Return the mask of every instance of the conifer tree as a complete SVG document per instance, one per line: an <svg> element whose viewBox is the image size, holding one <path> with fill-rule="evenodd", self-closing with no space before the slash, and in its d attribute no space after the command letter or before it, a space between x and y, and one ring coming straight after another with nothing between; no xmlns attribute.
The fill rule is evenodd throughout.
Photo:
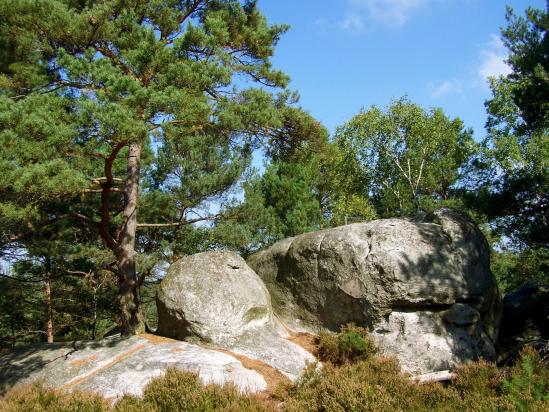
<svg viewBox="0 0 549 412"><path fill-rule="evenodd" d="M270 58L285 26L269 26L253 1L217 0L111 0L95 1L73 0L5 0L0 5L0 215L2 226L2 245L25 245L24 240L39 227L65 220L97 234L113 256L110 268L118 277L122 333L136 334L145 328L137 291L143 279L136 265L141 238L171 236L186 225L209 217L198 211L207 201L222 196L237 180L248 163L253 149L264 136L268 142L284 126L285 108L293 98L285 89L288 77L271 67ZM44 208L53 203L60 205L45 215Z"/></svg>
<svg viewBox="0 0 549 412"><path fill-rule="evenodd" d="M509 52L507 61L512 71L507 75L490 79L491 98L485 102L488 116L486 125L487 136L483 143L482 155L475 164L478 181L470 198L471 206L484 214L491 223L492 236L496 240L502 240L492 255L492 268L504 291L513 289L528 280L534 279L545 283L549 282L549 35L549 3L544 9L528 7L523 16L516 15L511 8L507 8L507 26L501 30L503 42Z"/></svg>
<svg viewBox="0 0 549 412"><path fill-rule="evenodd" d="M524 17L516 16L510 8L507 12L508 26L502 30L502 38L509 52L508 61L512 70L508 75L491 79L492 97L486 103L488 118L486 126L488 135L484 143L484 157L481 163L484 180L479 201L484 212L490 217L496 219L494 227L514 242L519 249L532 246L546 249L549 245L549 35L549 3L546 10L528 7Z"/></svg>

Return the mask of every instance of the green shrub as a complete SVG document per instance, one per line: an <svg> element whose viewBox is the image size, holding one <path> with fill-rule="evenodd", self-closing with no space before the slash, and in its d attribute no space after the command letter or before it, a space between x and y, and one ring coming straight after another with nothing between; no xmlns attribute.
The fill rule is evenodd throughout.
<svg viewBox="0 0 549 412"><path fill-rule="evenodd" d="M344 325L340 332L336 334L324 331L319 334L318 341L318 357L323 362L328 362L334 365L342 365L368 359L378 351L372 339L368 334L367 329L351 324Z"/></svg>
<svg viewBox="0 0 549 412"><path fill-rule="evenodd" d="M538 352L531 348L527 347L521 352L518 362L511 368L510 377L503 382L503 389L506 396L519 412L542 410L542 406L545 410L549 410L549 367L542 361Z"/></svg>

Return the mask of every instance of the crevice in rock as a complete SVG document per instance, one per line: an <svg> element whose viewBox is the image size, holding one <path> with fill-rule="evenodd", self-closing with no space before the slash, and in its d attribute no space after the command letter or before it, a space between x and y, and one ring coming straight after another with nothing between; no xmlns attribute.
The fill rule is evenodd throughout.
<svg viewBox="0 0 549 412"><path fill-rule="evenodd" d="M397 312L412 313L421 311L432 312L442 312L447 310L451 308L455 303L445 304L426 304L423 302L416 305L413 304L405 305L401 303L400 305L394 305L390 307L393 312Z"/></svg>
<svg viewBox="0 0 549 412"><path fill-rule="evenodd" d="M320 260L319 258L321 255L324 241L326 237L327 233L324 233L319 243L318 250L316 256L316 266L317 278L321 279L320 278Z"/></svg>

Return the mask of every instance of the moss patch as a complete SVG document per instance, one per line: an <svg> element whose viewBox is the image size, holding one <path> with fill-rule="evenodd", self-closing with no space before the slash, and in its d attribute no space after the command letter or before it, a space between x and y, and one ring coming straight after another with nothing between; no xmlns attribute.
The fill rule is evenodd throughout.
<svg viewBox="0 0 549 412"><path fill-rule="evenodd" d="M244 320L247 322L252 322L250 321L261 319L267 316L268 316L269 311L267 307L262 306L260 307L253 307L247 311L245 315L244 316Z"/></svg>

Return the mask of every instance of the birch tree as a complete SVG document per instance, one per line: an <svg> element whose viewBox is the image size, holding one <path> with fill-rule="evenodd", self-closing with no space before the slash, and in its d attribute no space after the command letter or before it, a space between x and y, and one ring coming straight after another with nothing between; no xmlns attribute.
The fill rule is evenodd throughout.
<svg viewBox="0 0 549 412"><path fill-rule="evenodd" d="M470 158L475 148L471 130L467 130L460 119L449 119L440 108L427 111L405 98L394 101L385 111L375 106L359 113L337 130L335 141L344 154L345 164L339 167L344 175L346 164L358 170L354 174L364 183L360 195L370 198L380 216L392 216L412 213L422 208L427 208L450 199L453 186L462 176L462 168Z"/></svg>

